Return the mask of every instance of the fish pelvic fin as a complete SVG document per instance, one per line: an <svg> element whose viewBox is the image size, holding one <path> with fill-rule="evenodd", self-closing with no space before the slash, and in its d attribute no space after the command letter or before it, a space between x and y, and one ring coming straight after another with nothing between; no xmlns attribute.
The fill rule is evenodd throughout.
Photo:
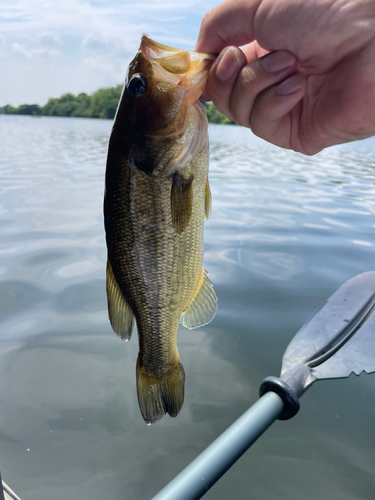
<svg viewBox="0 0 375 500"><path fill-rule="evenodd" d="M134 315L124 298L113 273L109 258L107 261L106 284L109 320L114 331L119 337L126 341L128 341L131 337L134 324Z"/></svg>
<svg viewBox="0 0 375 500"><path fill-rule="evenodd" d="M211 209L212 199L210 187L209 182L207 177L207 179L205 187L205 219L208 221L210 217L211 213Z"/></svg>
<svg viewBox="0 0 375 500"><path fill-rule="evenodd" d="M137 391L139 406L142 416L146 423L155 423L163 417L167 412L171 417L176 417L181 409L184 401L184 392L185 372L180 360L166 373L160 377L150 373L140 367L140 363L138 358L136 371L137 387Z"/></svg>
<svg viewBox="0 0 375 500"><path fill-rule="evenodd" d="M218 300L212 284L208 277L207 271L202 267L202 272L200 277L194 294L189 304L182 315L181 323L187 328L192 329L208 324L213 319L216 314Z"/></svg>
<svg viewBox="0 0 375 500"><path fill-rule="evenodd" d="M177 170L173 175L171 194L171 208L172 224L176 231L180 234L185 230L190 220L192 209L192 189L193 175L186 179L183 178Z"/></svg>

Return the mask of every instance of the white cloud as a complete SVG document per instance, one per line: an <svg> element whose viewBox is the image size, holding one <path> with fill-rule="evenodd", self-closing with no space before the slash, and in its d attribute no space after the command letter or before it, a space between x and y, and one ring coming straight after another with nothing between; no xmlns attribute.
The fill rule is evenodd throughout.
<svg viewBox="0 0 375 500"><path fill-rule="evenodd" d="M0 106L9 103L15 106L30 101L44 104L48 98L66 92L91 92L103 86L121 83L124 79L126 68L139 46L140 38L144 32L162 43L188 48L194 46L201 18L208 9L220 1L207 0L204 4L196 0L177 2L161 0L147 0L141 4L124 0L1 0L0 13L0 31L3 35L0 39L0 52L2 72L7 77L0 79ZM22 82L28 81L28 85L16 85L10 74ZM54 71L50 71L53 65Z"/></svg>
<svg viewBox="0 0 375 500"><path fill-rule="evenodd" d="M111 41L108 37L101 34L90 34L85 37L82 43L82 49L90 51L90 50L97 51L102 51L106 49L111 45Z"/></svg>
<svg viewBox="0 0 375 500"><path fill-rule="evenodd" d="M104 72L113 70L113 64L102 58L88 58L83 60L83 64L89 69L95 71L99 71Z"/></svg>
<svg viewBox="0 0 375 500"><path fill-rule="evenodd" d="M0 23L9 22L14 22L27 21L29 17L22 6L12 5L8 5L0 5Z"/></svg>
<svg viewBox="0 0 375 500"><path fill-rule="evenodd" d="M62 55L60 51L55 49L35 48L31 49L27 49L24 45L17 43L13 43L12 47L13 53L17 53L22 55L28 59L40 58L44 59L53 60Z"/></svg>
<svg viewBox="0 0 375 500"><path fill-rule="evenodd" d="M58 45L62 42L58 34L50 32L45 32L40 35L40 41L41 45L49 47L53 47Z"/></svg>
<svg viewBox="0 0 375 500"><path fill-rule="evenodd" d="M102 53L122 56L126 53L131 54L133 51L134 47L128 44L127 40L124 40L124 38L117 35L102 33L89 33L83 40L81 46L84 52L97 53ZM137 38L137 43L139 43L138 36Z"/></svg>

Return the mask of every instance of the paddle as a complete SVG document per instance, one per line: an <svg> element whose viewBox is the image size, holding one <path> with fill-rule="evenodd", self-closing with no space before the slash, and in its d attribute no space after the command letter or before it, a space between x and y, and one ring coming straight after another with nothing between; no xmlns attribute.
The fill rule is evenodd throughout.
<svg viewBox="0 0 375 500"><path fill-rule="evenodd" d="M299 398L316 380L348 377L353 371L357 376L363 371L370 373L375 372L375 314L371 314L375 308L375 271L358 275L345 283L312 315L295 336L284 353L280 378L274 377L267 377L260 386L260 399L164 488L151 500L195 500L201 498L208 490L262 434L276 419L286 420L293 417L299 411Z"/></svg>
<svg viewBox="0 0 375 500"><path fill-rule="evenodd" d="M4 498L3 485L1 477L1 472L0 475L0 500L5 500Z"/></svg>

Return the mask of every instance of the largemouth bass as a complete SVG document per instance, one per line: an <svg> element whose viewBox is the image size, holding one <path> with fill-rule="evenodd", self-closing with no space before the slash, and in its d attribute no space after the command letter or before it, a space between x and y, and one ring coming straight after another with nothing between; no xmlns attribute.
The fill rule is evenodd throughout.
<svg viewBox="0 0 375 500"><path fill-rule="evenodd" d="M138 401L142 416L147 423L155 422L165 414L175 417L183 405L185 376L176 345L179 321L187 328L195 328L209 323L217 311L217 297L202 265L203 255L203 232L204 216L209 219L211 199L208 177L208 127L206 113L198 99L205 86L212 56L160 45L143 35L139 50L130 65L111 134L107 160L104 208L106 238L108 250L107 275L107 294L109 318L115 333L124 340L129 340L135 319L139 340L139 352L136 369Z"/></svg>

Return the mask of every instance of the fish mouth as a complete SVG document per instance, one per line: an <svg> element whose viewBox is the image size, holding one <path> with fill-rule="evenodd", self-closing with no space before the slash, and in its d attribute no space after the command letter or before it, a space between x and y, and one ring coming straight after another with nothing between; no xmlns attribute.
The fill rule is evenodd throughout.
<svg viewBox="0 0 375 500"><path fill-rule="evenodd" d="M177 85L181 87L185 90L185 97L189 103L194 104L199 98L202 93L207 81L208 71L218 55L205 53L199 53L192 50L185 50L165 45L152 40L148 35L144 34L141 40L140 51L148 60L152 66L153 70L153 76L155 84Z"/></svg>
<svg viewBox="0 0 375 500"><path fill-rule="evenodd" d="M184 168L199 152L207 141L207 119L206 112L199 99L206 85L210 67L216 58L213 54L198 53L192 50L185 50L164 45L154 41L147 35L143 35L138 54L145 58L151 67L152 75L152 85L156 86L162 93L170 93L176 96L175 105L180 109L172 120L162 128L148 132L145 136L156 143L168 141L169 144L165 162L161 161L152 171L152 176L170 176L175 172Z"/></svg>

